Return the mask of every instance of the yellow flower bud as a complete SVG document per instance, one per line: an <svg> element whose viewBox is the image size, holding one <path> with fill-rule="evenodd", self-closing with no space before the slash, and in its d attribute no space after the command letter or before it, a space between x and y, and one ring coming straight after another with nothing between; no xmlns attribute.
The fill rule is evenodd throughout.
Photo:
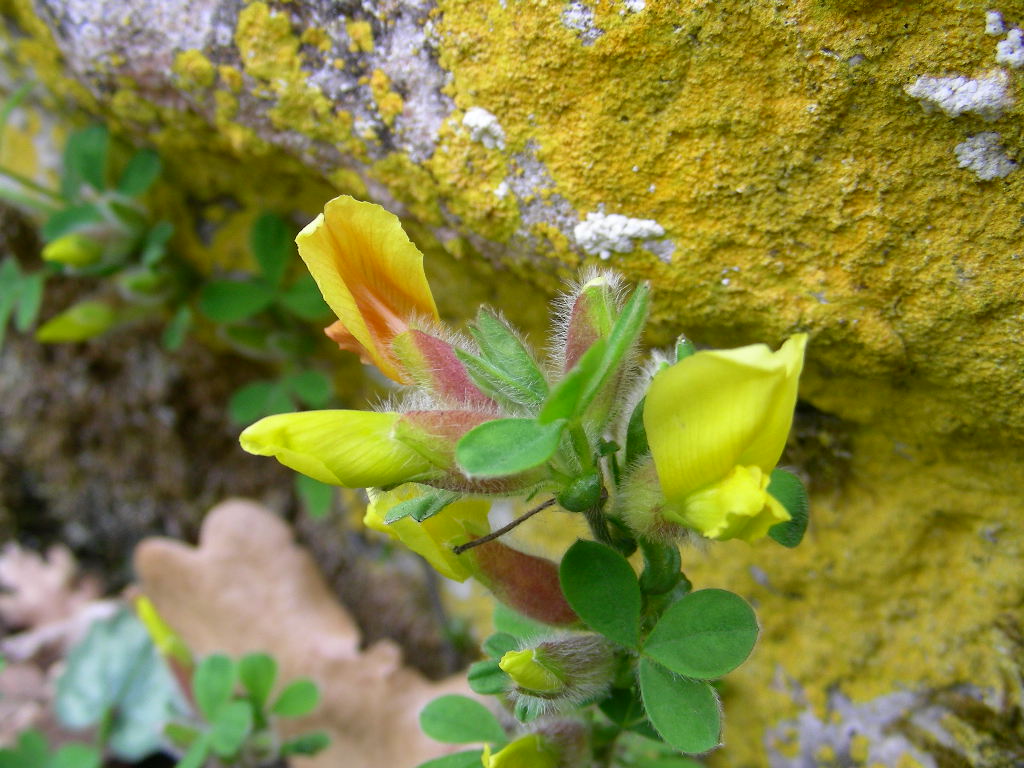
<svg viewBox="0 0 1024 768"><path fill-rule="evenodd" d="M72 267L86 267L99 261L102 255L102 248L100 244L90 238L77 234L67 234L49 243L43 248L42 255L43 260Z"/></svg>
<svg viewBox="0 0 1024 768"><path fill-rule="evenodd" d="M139 596L135 602L136 614L148 632L153 643L162 656L172 659L187 669L191 668L193 661L191 652L180 636L169 626L158 612L150 599L145 596Z"/></svg>
<svg viewBox="0 0 1024 768"><path fill-rule="evenodd" d="M635 527L648 531L656 530L667 521L689 527L714 540L740 538L749 542L764 537L772 526L791 518L783 506L766 492L772 471L781 456L791 426L807 335L799 334L789 339L776 353L763 344L728 350L697 352L655 375L646 397L643 416L652 458L665 503L639 503L631 514L628 503L623 506Z"/></svg>
<svg viewBox="0 0 1024 768"><path fill-rule="evenodd" d="M557 752L542 735L534 733L517 739L492 755L489 744L485 746L481 757L483 768L556 768L559 764L559 756Z"/></svg>
<svg viewBox="0 0 1024 768"><path fill-rule="evenodd" d="M116 309L102 301L87 300L76 304L48 321L35 332L35 339L42 343L69 343L85 341L103 334L115 325L118 319Z"/></svg>
<svg viewBox="0 0 1024 768"><path fill-rule="evenodd" d="M249 453L264 456L273 456L286 466L324 483L352 488L395 485L433 472L433 466L417 452L392 437L392 431L401 414L342 410L325 410L275 415L260 420L243 431L240 437L241 447Z"/></svg>
<svg viewBox="0 0 1024 768"><path fill-rule="evenodd" d="M523 650L506 652L499 662L499 666L512 680L518 687L526 691L537 694L557 694L566 688L566 683L553 666L545 663L538 649L531 648Z"/></svg>

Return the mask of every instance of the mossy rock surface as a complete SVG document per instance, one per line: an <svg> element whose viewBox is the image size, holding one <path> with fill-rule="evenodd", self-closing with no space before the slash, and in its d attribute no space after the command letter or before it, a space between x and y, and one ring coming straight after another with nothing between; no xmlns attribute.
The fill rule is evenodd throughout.
<svg viewBox="0 0 1024 768"><path fill-rule="evenodd" d="M456 321L474 312L476 300L514 301L513 318L528 318L526 298L546 296L582 263L604 263L657 288L653 344L683 330L698 342L724 346L779 341L799 330L811 334L802 396L807 404L790 457L810 473L815 513L807 543L794 553L733 543L686 556L695 583L735 588L756 602L765 628L753 661L725 688L728 748L714 759L721 765L936 765L979 764L992 745L945 720L947 755L920 733L939 693L962 685L993 706L1019 661L1004 627L1021 624L1024 461L1024 173L1013 166L1024 143L1020 94L1024 72L996 61L997 37L986 34L986 11L995 6L1009 25L1024 22L1024 3L939 0L905 3L844 0L580 2L382 2L193 0L173 6L153 0L106 4L75 0L4 0L9 71L30 72L41 83L39 112L16 132L28 170L41 174L50 162L42 127L55 108L70 105L105 119L124 138L158 146L173 188L163 194L182 222L181 246L208 269L245 266L237 235L263 207L307 219L336 191L374 200L399 212L424 251L443 313ZM923 76L999 80L1005 99L954 117L906 93ZM963 145L981 134L997 134L989 161L1010 172L987 180L963 163Z"/></svg>

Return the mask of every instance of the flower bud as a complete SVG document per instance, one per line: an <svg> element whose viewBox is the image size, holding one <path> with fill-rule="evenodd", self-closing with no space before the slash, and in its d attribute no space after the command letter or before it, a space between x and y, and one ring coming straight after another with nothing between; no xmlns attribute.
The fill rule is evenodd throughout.
<svg viewBox="0 0 1024 768"><path fill-rule="evenodd" d="M507 673L516 687L511 693L517 704L525 704L532 713L538 714L554 710L570 709L604 694L611 684L615 663L613 647L600 635L589 633L557 635L522 649L505 653L498 665Z"/></svg>
<svg viewBox="0 0 1024 768"><path fill-rule="evenodd" d="M117 313L113 307L101 301L83 301L71 307L48 321L35 332L35 339L43 343L65 343L85 341L100 335L110 329L117 321Z"/></svg>
<svg viewBox="0 0 1024 768"><path fill-rule="evenodd" d="M492 754L490 745L485 745L481 760L484 768L559 768L561 762L558 750L551 742L539 733L532 733L515 740L496 752Z"/></svg>
<svg viewBox="0 0 1024 768"><path fill-rule="evenodd" d="M456 406L464 406L492 410L496 408L495 402L480 391L469 376L463 364L457 357L452 344L441 338L416 329L411 329L397 335L391 343L391 349L406 372L418 386L422 387L443 401Z"/></svg>
<svg viewBox="0 0 1024 768"><path fill-rule="evenodd" d="M63 236L47 244L42 251L42 258L46 261L79 268L89 266L99 261L102 255L102 246L94 240L79 234L72 233Z"/></svg>
<svg viewBox="0 0 1024 768"><path fill-rule="evenodd" d="M569 306L563 353L563 370L568 371L572 369L583 355L597 340L608 336L618 310L616 299L619 287L617 277L610 273L602 273L584 280L575 292L565 297L565 304Z"/></svg>
<svg viewBox="0 0 1024 768"><path fill-rule="evenodd" d="M499 666L511 679L519 689L543 697L560 693L566 689L566 683L558 667L551 664L540 647L506 652L499 662Z"/></svg>
<svg viewBox="0 0 1024 768"><path fill-rule="evenodd" d="M501 601L525 616L544 623L556 626L569 626L578 624L579 619L566 600L560 586L557 564L549 560L521 552L495 540L469 550L461 556L473 558L475 577Z"/></svg>

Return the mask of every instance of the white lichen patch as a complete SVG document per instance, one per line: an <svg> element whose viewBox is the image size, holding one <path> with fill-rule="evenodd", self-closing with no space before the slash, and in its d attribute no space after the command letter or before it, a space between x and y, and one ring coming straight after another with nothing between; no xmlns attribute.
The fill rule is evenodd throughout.
<svg viewBox="0 0 1024 768"><path fill-rule="evenodd" d="M967 113L974 113L987 120L996 120L1014 102L1008 86L1008 76L1004 70L996 70L976 79L972 79L965 76L939 77L921 76L912 84L905 86L905 92L912 97L919 100L926 111L940 110L952 117Z"/></svg>
<svg viewBox="0 0 1024 768"><path fill-rule="evenodd" d="M485 109L478 107L471 107L464 115L462 123L470 132L471 139L481 143L489 149L505 149L505 134L498 121L497 117Z"/></svg>
<svg viewBox="0 0 1024 768"><path fill-rule="evenodd" d="M646 0L625 0L624 4L625 8L625 11L632 13L640 13L646 8Z"/></svg>
<svg viewBox="0 0 1024 768"><path fill-rule="evenodd" d="M1024 32L1018 28L1013 28L1008 33L1006 38L997 44L995 57L997 62L1015 69L1024 66Z"/></svg>
<svg viewBox="0 0 1024 768"><path fill-rule="evenodd" d="M1005 25L1001 13L995 10L988 10L985 16L985 34L992 36L1001 36L1005 31Z"/></svg>
<svg viewBox="0 0 1024 768"><path fill-rule="evenodd" d="M584 45L591 45L605 32L595 25L593 11L579 0L575 0L568 4L561 14L561 23L567 28L576 32Z"/></svg>
<svg viewBox="0 0 1024 768"><path fill-rule="evenodd" d="M636 241L662 237L666 232L655 220L631 218L620 214L607 215L601 212L589 212L584 221L578 223L573 230L575 241L586 253L608 259L612 253L627 253L633 250Z"/></svg>
<svg viewBox="0 0 1024 768"><path fill-rule="evenodd" d="M954 151L960 167L973 171L980 180L987 181L1006 177L1019 166L1007 154L1002 144L1000 135L995 132L985 132L969 138L955 147Z"/></svg>

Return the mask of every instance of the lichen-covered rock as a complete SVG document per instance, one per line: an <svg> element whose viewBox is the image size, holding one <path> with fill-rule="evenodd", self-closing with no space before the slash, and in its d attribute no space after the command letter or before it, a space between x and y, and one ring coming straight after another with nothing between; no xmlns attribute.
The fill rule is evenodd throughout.
<svg viewBox="0 0 1024 768"><path fill-rule="evenodd" d="M724 765L898 764L893 745L852 744L851 729L882 734L889 721L870 707L926 710L951 684L992 703L1004 686L1001 668L1014 660L994 628L1004 614L1020 623L1024 406L1024 282L1021 72L1011 54L1024 4L942 0L905 4L826 0L731 0L411 1L128 0L116 4L69 0L2 0L12 72L31 72L60 104L72 103L100 115L127 137L157 145L197 224L179 243L205 262L229 266L240 258L224 249L239 204L312 214L333 190L371 198L400 212L429 259L441 304L451 316L472 311L467 299L538 288L548 292L571 267L603 259L632 278L649 278L658 290L657 319L663 332L683 328L698 341L724 345L780 339L799 329L811 333L803 398L836 421L850 448L838 451L831 426L808 429L797 447L814 461L816 516L807 544L794 554L730 545L690 558L695 579L735 587L757 600L766 630L754 662L734 683ZM937 766L937 746L908 738L901 759ZM961 732L949 732L946 749L975 760ZM975 158L979 135L1001 155ZM500 269L523 282L489 280ZM39 116L20 135L39 134ZM832 716L851 726L829 730Z"/></svg>

